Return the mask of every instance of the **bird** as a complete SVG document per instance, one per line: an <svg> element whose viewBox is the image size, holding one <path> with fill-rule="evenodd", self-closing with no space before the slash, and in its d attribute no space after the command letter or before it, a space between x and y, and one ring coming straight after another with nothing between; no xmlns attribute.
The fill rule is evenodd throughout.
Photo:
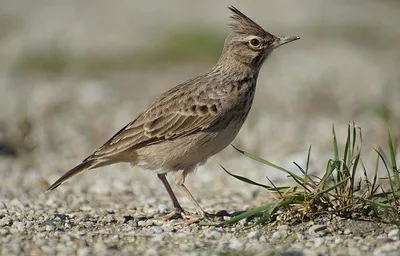
<svg viewBox="0 0 400 256"><path fill-rule="evenodd" d="M183 218L190 218L191 214L184 210L178 201L166 177L170 173L176 185L182 192L196 207L195 215L201 218L207 218L211 215L206 212L192 195L184 183L188 174L193 173L196 167L205 163L207 159L224 149L234 140L246 119L251 108L256 88L257 79L262 65L273 50L287 43L300 39L298 36L274 36L233 6L229 6L231 14L230 32L225 41L221 55L215 66L203 74L179 84L163 93L145 110L79 164L66 173L49 187L46 192L53 190L71 178L88 170L117 163L127 162L151 171L157 175L168 193L174 207L173 211L165 215L165 219L170 219L177 215Z"/></svg>

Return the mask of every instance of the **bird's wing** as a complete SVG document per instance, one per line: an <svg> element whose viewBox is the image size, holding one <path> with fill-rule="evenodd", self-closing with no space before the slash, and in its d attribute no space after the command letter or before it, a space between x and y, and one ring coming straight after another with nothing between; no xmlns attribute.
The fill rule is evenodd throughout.
<svg viewBox="0 0 400 256"><path fill-rule="evenodd" d="M148 110L141 114L133 121L127 125L117 133L107 142L84 161L94 159L104 158L109 159L128 149L137 149L151 144L160 143L161 141L170 140L191 134L197 131L204 130L213 126L218 118L216 118L224 112L219 101L208 98L200 97L205 93L199 92L199 96L188 97L178 94L172 94L174 97L162 97L151 106Z"/></svg>

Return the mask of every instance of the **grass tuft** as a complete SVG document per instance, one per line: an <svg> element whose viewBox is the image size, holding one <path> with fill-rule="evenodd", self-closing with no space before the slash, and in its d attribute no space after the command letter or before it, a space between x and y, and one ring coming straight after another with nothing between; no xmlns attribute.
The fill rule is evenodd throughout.
<svg viewBox="0 0 400 256"><path fill-rule="evenodd" d="M373 178L368 177L367 170L361 158L362 144L362 129L353 123L348 125L346 141L344 149L340 152L334 124L332 126L332 137L333 157L328 159L322 178L309 174L311 150L310 145L306 158L306 164L305 169L296 163L294 163L301 173L301 176L259 157L233 146L238 152L256 161L288 174L293 181L293 185L289 187L277 187L269 180L272 186L268 186L241 176L233 174L221 166L227 174L243 182L266 189L275 199L271 202L243 213L228 220L218 223L201 223L205 225L221 226L232 224L246 218L257 217L252 226L265 223L276 217L278 210L284 212L280 218L290 222L314 218L321 214L334 214L345 217L351 217L354 211L366 216L373 215L383 221L399 224L399 198L400 194L399 179L399 172L396 161L396 153L390 133L388 131L388 146L390 158L386 158L382 150L376 150L377 155ZM384 166L388 177L382 179L390 180L388 189L378 183L378 173L380 169L380 161Z"/></svg>

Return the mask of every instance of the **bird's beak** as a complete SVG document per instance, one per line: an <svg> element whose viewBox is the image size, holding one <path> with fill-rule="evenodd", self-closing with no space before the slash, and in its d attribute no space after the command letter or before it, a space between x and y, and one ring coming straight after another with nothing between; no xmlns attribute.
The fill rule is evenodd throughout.
<svg viewBox="0 0 400 256"><path fill-rule="evenodd" d="M282 37L277 37L273 43L272 46L274 49L278 47L293 41L300 39L300 37L296 36L280 36Z"/></svg>

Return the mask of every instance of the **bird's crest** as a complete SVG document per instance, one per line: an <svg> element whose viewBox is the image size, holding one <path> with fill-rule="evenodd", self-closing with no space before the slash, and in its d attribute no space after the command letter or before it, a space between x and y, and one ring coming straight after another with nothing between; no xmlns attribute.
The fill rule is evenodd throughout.
<svg viewBox="0 0 400 256"><path fill-rule="evenodd" d="M233 32L238 34L253 35L263 37L265 37L268 33L260 26L233 6L229 6L231 7L227 7L234 13L231 17L234 21L234 22L229 24L229 25Z"/></svg>

